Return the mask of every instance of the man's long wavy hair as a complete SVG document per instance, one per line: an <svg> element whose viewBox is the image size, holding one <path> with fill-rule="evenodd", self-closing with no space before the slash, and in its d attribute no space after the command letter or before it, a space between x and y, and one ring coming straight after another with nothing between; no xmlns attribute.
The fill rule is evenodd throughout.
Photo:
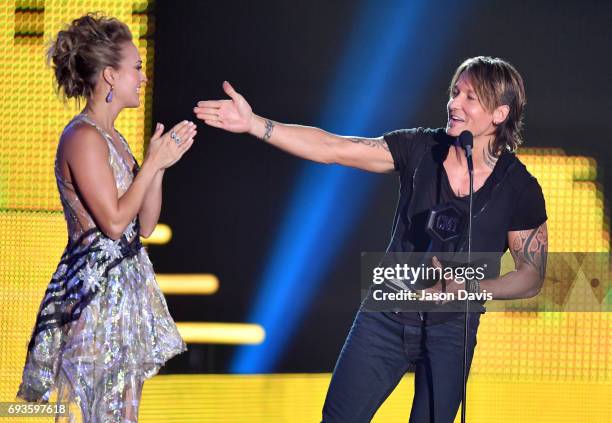
<svg viewBox="0 0 612 423"><path fill-rule="evenodd" d="M501 59L482 56L466 59L456 70L449 87L449 93L452 93L453 88L461 74L466 73L480 101L485 109L490 112L503 105L507 105L510 109L507 118L501 123L496 125L495 136L491 148L493 154L498 155L507 150L514 151L523 143L521 132L523 125L523 113L526 102L525 88L522 77L511 64Z"/></svg>

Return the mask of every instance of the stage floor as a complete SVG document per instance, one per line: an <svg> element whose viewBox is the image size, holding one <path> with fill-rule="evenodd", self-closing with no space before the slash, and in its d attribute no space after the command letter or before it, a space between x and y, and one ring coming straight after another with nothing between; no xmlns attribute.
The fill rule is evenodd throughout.
<svg viewBox="0 0 612 423"><path fill-rule="evenodd" d="M331 374L270 374L266 375L162 375L154 377L145 384L140 417L140 422L267 422L319 422L321 417L321 410ZM502 376L473 374L468 385L468 408L467 415L469 423L522 422L572 422L607 423L612 421L612 385L608 382L568 382L533 380L514 381ZM374 418L373 422L407 422L413 391L413 374L407 374Z"/></svg>

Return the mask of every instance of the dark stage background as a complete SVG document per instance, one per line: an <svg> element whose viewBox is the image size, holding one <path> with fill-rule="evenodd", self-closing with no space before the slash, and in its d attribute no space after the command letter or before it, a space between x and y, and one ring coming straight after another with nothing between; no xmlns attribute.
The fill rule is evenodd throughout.
<svg viewBox="0 0 612 423"><path fill-rule="evenodd" d="M525 79L528 99L525 136L527 147L562 147L569 153L596 157L600 167L600 181L605 184L606 199L611 197L612 181L605 171L610 163L612 123L611 91L612 59L610 52L612 5L608 2L513 1L509 2L465 1L455 16L439 17L451 2L430 2L428 16L420 21L416 54L408 59L415 64L393 72L404 76L389 82L393 87L373 109L377 122L371 133L356 134L373 137L392 129L417 126L442 127L446 119L447 85L456 66L467 57L478 55L501 56L515 65ZM169 125L183 119L195 119L191 111L197 100L222 98L221 82L228 79L247 99L256 113L283 122L320 125L322 105L326 100L354 24L361 1L156 1L154 119ZM230 134L199 124L196 144L181 162L167 172L161 221L170 225L175 235L170 245L149 247L156 271L166 273L215 273L221 281L218 294L208 297L168 297L169 308L177 320L246 322L258 282L302 161L276 150L249 136ZM287 347L274 372L331 372L359 302L359 252L385 250L399 187L395 175L372 175L376 185L348 238L343 242L319 291L287 343ZM234 347L193 346L190 352L173 360L165 371L227 372ZM409 80L424 77L418 72L422 63L433 64L426 80L426 93L408 116L397 118L384 112L410 102ZM427 43L452 21L445 49L432 51ZM346 218L342 194L335 198L338 212L327 216L326 225L332 226ZM374 56L370 46L364 44L363 57Z"/></svg>

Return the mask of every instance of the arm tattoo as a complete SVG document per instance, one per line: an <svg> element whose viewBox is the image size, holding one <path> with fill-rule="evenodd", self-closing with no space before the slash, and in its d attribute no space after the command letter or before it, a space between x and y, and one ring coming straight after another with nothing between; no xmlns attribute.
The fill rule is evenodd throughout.
<svg viewBox="0 0 612 423"><path fill-rule="evenodd" d="M544 279L546 269L547 253L548 249L547 230L545 224L532 230L520 231L510 247L512 255L514 256L518 263L525 263L535 268L539 273L541 279Z"/></svg>
<svg viewBox="0 0 612 423"><path fill-rule="evenodd" d="M386 151L390 151L388 146L384 138L367 138L351 137L347 137L348 140L354 143L361 144L374 148L382 148L386 150Z"/></svg>
<svg viewBox="0 0 612 423"><path fill-rule="evenodd" d="M264 142L265 141L268 142L271 137L273 129L275 125L274 122L269 119L265 119L265 132L262 138Z"/></svg>
<svg viewBox="0 0 612 423"><path fill-rule="evenodd" d="M482 153L484 164L490 168L490 169L494 169L496 163L498 159L498 158L493 152L491 146L486 146L488 147L483 148L483 155Z"/></svg>

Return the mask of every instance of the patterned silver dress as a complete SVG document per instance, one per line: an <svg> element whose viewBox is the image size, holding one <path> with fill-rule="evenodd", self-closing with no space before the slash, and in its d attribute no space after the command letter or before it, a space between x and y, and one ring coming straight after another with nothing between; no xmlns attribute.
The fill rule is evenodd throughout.
<svg viewBox="0 0 612 423"><path fill-rule="evenodd" d="M70 404L71 416L57 420L93 422L123 422L136 421L139 400L144 379L154 376L167 360L186 349L167 308L165 300L156 282L151 262L138 237L139 228L137 218L131 222L120 239L115 241L104 235L96 225L71 183L63 178L56 158L55 174L68 228L69 240L58 267L49 284L40 307L28 350L22 381L18 396L28 401L48 401L53 389L57 390L57 401ZM84 114L76 116L68 125L65 131L76 125L88 124L94 126L108 143L109 161L120 197L128 190L139 167L130 168L109 135ZM119 133L122 145L131 156L129 145Z"/></svg>

